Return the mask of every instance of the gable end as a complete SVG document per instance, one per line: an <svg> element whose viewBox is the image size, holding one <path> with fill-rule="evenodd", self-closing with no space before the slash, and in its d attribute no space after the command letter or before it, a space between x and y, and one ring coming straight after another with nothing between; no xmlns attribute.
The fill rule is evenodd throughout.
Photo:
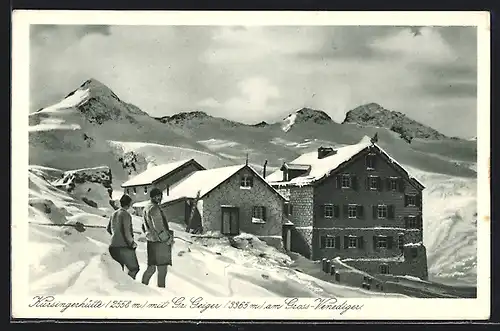
<svg viewBox="0 0 500 331"><path fill-rule="evenodd" d="M335 175L349 167L352 164L369 153L375 152L379 156L385 161L385 163L400 173L407 182L421 192L425 187L421 183L414 179L410 177L408 173L398 164L391 161L379 147L375 145L371 145L373 146L368 146L362 150L357 154L348 160L341 164L335 169L331 171L328 175L314 182L314 185L318 185L324 181L328 178Z"/></svg>
<svg viewBox="0 0 500 331"><path fill-rule="evenodd" d="M230 176L229 176L223 181L199 198L201 199L208 195L217 188L226 183L232 178L236 175L240 174L244 169L249 169L252 174L254 174L254 178L256 178L261 182L265 184L269 189L284 201L286 201L286 199L274 188L264 179L257 173L254 169L247 165L245 165Z"/></svg>

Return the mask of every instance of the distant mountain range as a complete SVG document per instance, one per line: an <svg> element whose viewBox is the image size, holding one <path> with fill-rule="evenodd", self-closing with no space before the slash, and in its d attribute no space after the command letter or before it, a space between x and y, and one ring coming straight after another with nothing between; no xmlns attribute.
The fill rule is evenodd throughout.
<svg viewBox="0 0 500 331"><path fill-rule="evenodd" d="M337 146L356 143L365 135L372 136L378 134L379 144L400 161L423 170L461 176L476 176L468 165L476 160L476 141L450 138L399 113L389 111L376 104L368 104L349 111L343 123L334 122L324 111L307 108L301 108L275 123L262 122L251 125L212 116L202 111L182 112L171 116L153 117L135 106L122 100L109 88L95 79L89 79L58 103L42 109L29 115L30 164L53 167L65 170L104 165L110 166L115 179L126 180L130 175L141 171L150 165L194 157L206 167L242 163L247 158L258 170L267 159L269 171L298 156L322 146Z"/></svg>

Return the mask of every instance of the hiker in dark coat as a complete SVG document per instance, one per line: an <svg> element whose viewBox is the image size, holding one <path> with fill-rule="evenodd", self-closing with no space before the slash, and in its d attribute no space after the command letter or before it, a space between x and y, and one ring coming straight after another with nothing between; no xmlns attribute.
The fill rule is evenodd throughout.
<svg viewBox="0 0 500 331"><path fill-rule="evenodd" d="M147 245L147 262L148 266L142 277L142 283L148 285L151 278L157 269L158 273L158 287L165 287L168 266L172 264L173 231L170 230L166 217L160 207L162 196L162 191L154 187L150 192L150 203L144 208L142 229L146 233Z"/></svg>
<svg viewBox="0 0 500 331"><path fill-rule="evenodd" d="M108 224L107 229L108 233L111 234L111 242L109 246L109 252L112 258L120 264L123 270L125 265L127 267L128 275L134 279L139 271L139 266L136 254L136 249L137 245L134 240L133 234L132 219L131 214L126 210L130 207L132 200L129 195L123 195L120 199L120 203L121 207L113 213Z"/></svg>

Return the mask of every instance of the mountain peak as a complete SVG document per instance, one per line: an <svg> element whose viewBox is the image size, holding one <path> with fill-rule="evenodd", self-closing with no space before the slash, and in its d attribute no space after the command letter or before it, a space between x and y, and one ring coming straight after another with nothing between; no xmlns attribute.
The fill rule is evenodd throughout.
<svg viewBox="0 0 500 331"><path fill-rule="evenodd" d="M322 124L332 122L332 120L330 116L323 111L305 107L299 109L295 112L297 115L296 123L305 122L313 122L318 124Z"/></svg>
<svg viewBox="0 0 500 331"><path fill-rule="evenodd" d="M404 113L389 110L376 103L372 102L357 107L347 112L345 119L341 124L350 123L355 123L359 125L381 127L386 128L401 135L401 137L410 142L413 138L436 139L442 139L447 137L443 134L408 117Z"/></svg>
<svg viewBox="0 0 500 331"><path fill-rule="evenodd" d="M81 84L79 88L76 90L67 95L66 97L70 96L79 90L82 91L88 90L89 92L89 97L93 97L110 96L118 100L120 100L116 94L108 87L95 78L89 78Z"/></svg>
<svg viewBox="0 0 500 331"><path fill-rule="evenodd" d="M320 110L311 109L311 108L304 107L297 110L293 113L283 119L281 126L283 131L288 132L295 124L302 123L308 123L325 124L333 122L330 116L324 112Z"/></svg>

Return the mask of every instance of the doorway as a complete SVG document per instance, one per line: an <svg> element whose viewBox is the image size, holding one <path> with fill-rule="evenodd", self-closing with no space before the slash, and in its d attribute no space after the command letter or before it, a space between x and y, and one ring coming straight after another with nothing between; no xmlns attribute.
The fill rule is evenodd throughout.
<svg viewBox="0 0 500 331"><path fill-rule="evenodd" d="M240 233L239 224L239 208L231 206L221 206L222 212L221 233L227 235L237 235Z"/></svg>

